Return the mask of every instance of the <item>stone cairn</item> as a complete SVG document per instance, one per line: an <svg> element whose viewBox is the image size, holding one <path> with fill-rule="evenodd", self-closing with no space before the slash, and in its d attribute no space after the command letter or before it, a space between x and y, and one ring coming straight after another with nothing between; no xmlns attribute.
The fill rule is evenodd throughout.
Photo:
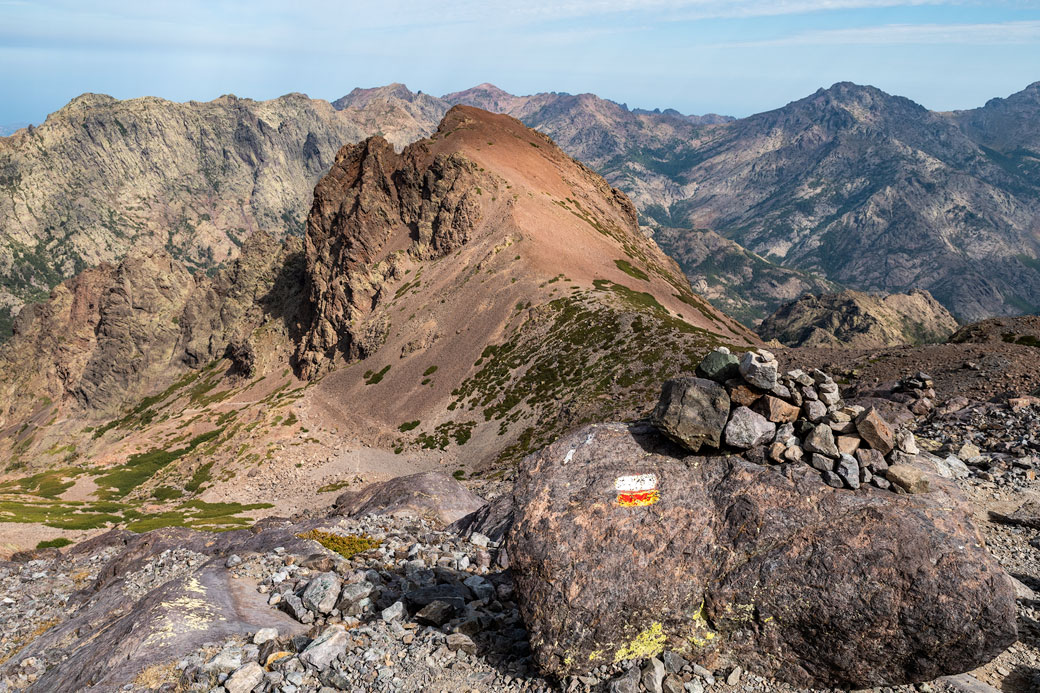
<svg viewBox="0 0 1040 693"><path fill-rule="evenodd" d="M698 453L703 448L741 451L754 461L766 464L806 464L819 471L824 482L835 488L858 489L865 485L896 492L915 493L927 491L927 479L910 462L920 452L911 431L893 428L872 408L844 404L837 383L825 372L815 369L808 373L796 368L783 374L773 353L760 349L737 356L722 346L709 353L696 368L696 376L667 381L650 420L662 433L691 452ZM907 379L906 392L926 391L930 384L930 379Z"/></svg>
<svg viewBox="0 0 1040 693"><path fill-rule="evenodd" d="M888 399L905 404L915 416L925 416L934 409L936 396L931 376L923 372L919 372L913 376L905 377L899 380L888 397Z"/></svg>

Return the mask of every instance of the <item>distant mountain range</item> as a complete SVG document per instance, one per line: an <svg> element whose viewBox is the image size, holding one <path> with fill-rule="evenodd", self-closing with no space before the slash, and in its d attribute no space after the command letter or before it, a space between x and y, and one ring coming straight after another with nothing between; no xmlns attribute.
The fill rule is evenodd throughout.
<svg viewBox="0 0 1040 693"><path fill-rule="evenodd" d="M0 332L9 329L9 314L83 267L119 260L132 247L163 247L196 272L225 266L252 230L300 234L315 182L331 166L338 146L380 133L398 147L432 131L453 103L507 113L550 136L564 149L631 196L642 218L695 284L716 301L750 325L801 292L845 287L892 292L926 288L961 320L1040 310L1040 142L1040 84L973 110L939 114L871 87L842 83L773 111L741 119L631 109L589 94L546 93L517 97L488 84L438 98L395 84L373 89L356 89L331 104L294 93L265 103L227 96L208 103L174 103L153 98L120 101L96 94L79 97L38 126L0 141ZM706 271L703 242L684 239L684 228L730 241L727 272ZM737 279L750 272L759 279L748 286Z"/></svg>

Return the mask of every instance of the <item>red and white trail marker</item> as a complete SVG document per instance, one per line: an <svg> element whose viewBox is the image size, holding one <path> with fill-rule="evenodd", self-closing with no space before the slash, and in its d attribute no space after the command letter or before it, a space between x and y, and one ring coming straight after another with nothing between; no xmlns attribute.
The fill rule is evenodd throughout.
<svg viewBox="0 0 1040 693"><path fill-rule="evenodd" d="M615 489L617 493L617 504L622 507L633 507L653 505L659 501L658 480L655 474L642 474L620 476L615 479Z"/></svg>

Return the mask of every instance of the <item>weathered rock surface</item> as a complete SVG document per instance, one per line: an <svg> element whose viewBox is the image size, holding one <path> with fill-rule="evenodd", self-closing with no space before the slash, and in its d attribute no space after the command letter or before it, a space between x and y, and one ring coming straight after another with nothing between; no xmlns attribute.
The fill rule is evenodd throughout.
<svg viewBox="0 0 1040 693"><path fill-rule="evenodd" d="M369 514L422 517L439 526L448 525L482 508L486 502L452 477L436 472L425 472L417 474L393 478L385 482L372 484L359 491L348 491L340 495L334 502L338 513L354 517L360 517Z"/></svg>
<svg viewBox="0 0 1040 693"><path fill-rule="evenodd" d="M666 381L663 386L660 400L651 416L651 421L665 434L695 452L705 445L718 449L730 411L730 399L725 389L714 381L701 378L684 378ZM708 370L719 376L727 370L727 366L715 367L710 363ZM714 352L708 356L717 354L724 359L725 355Z"/></svg>
<svg viewBox="0 0 1040 693"><path fill-rule="evenodd" d="M601 662L653 656L666 649L741 662L746 668L800 685L866 687L922 680L973 669L996 655L1016 639L1014 590L1006 575L984 548L956 491L933 476L932 493L904 496L865 488L855 493L827 488L809 466L763 467L736 457L683 457L651 428L604 423L581 429L525 460L515 492L516 521L507 543L535 658L544 671L560 676L585 671ZM649 505L620 507L613 480L631 474L655 474L660 501Z"/></svg>

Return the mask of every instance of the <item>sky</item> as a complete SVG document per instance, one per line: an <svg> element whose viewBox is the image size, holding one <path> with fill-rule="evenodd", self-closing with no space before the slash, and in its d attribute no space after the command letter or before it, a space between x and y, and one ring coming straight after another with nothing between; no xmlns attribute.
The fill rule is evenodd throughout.
<svg viewBox="0 0 1040 693"><path fill-rule="evenodd" d="M226 93L263 100L294 91L333 101L354 88L402 82L412 89L439 95L489 81L516 95L548 91L591 92L635 108L674 108L685 113L718 113L742 116L778 107L842 80L871 85L939 111L976 107L997 96L1007 96L1040 79L1040 0L495 0L358 2L354 0L147 0L0 0L0 124L39 122L79 93L98 92L121 98L157 96L178 101L209 100Z"/></svg>

